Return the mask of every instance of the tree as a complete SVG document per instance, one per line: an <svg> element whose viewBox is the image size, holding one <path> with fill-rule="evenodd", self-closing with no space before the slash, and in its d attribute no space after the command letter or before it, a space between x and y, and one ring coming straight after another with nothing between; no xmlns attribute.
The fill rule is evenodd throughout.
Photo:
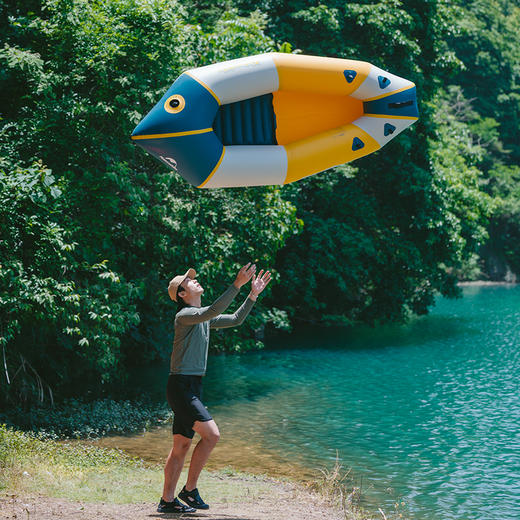
<svg viewBox="0 0 520 520"><path fill-rule="evenodd" d="M2 382L2 397L16 401L21 392L14 391L13 378L28 390L26 401L36 398L41 381L62 395L76 394L79 386L98 393L111 382L126 380L126 367L169 354L175 308L166 293L169 278L193 265L208 288L207 300L215 298L232 281L240 264L254 259L267 268L287 236L299 230L292 205L281 197L279 188L211 192L194 189L130 143L131 130L183 70L204 64L205 60L231 58L269 48L271 41L262 32L263 19L258 15L242 18L229 12L209 34L191 23L185 9L176 1L142 3L131 0L89 1L50 0L30 7L17 4L8 7L1 31L6 43L0 51L2 92L7 92L12 102L2 108L1 135L2 177L2 227L10 230L1 237L2 298L0 305L1 340L7 367ZM217 348L238 350L257 346L253 332L265 319L284 326L284 312L267 310L260 302L247 326L218 340ZM20 365L32 368L13 376Z"/></svg>

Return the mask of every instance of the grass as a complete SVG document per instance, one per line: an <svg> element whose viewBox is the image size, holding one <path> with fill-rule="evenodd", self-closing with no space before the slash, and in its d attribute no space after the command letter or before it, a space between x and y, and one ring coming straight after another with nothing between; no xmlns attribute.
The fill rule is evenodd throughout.
<svg viewBox="0 0 520 520"><path fill-rule="evenodd" d="M331 502L342 508L346 519L351 520L363 520L368 519L367 514L360 506L361 492L360 488L353 485L350 476L350 470L344 470L339 461L339 457L337 453L335 464L332 469L322 469L318 478L313 482L309 484L310 489L316 492L323 496Z"/></svg>
<svg viewBox="0 0 520 520"><path fill-rule="evenodd" d="M88 446L77 443L66 444L37 435L19 431L0 425L0 492L24 495L43 493L47 496L87 502L108 502L116 504L147 502L156 502L160 498L163 482L163 466L146 463L119 450ZM238 502L246 498L253 500L271 489L273 481L265 477L250 475L229 469L218 472L203 472L199 481L209 501Z"/></svg>
<svg viewBox="0 0 520 520"><path fill-rule="evenodd" d="M42 434L27 433L0 424L0 493L27 496L42 494L49 497L63 498L78 502L102 502L114 504L153 503L159 500L163 484L163 466L145 462L116 449L88 445L78 442L66 443L51 439ZM368 514L360 505L361 493L359 487L353 486L349 471L344 471L337 457L335 465L331 470L322 470L318 478L305 489L295 485L293 493L296 500L313 491L328 502L340 507L346 520L400 520L404 517L397 508L390 513L380 510L377 517ZM272 493L281 479L275 480L269 477L248 474L228 468L217 472L203 472L199 482L204 491L204 498L211 502L230 503L255 502ZM180 478L186 480L186 470Z"/></svg>
<svg viewBox="0 0 520 520"><path fill-rule="evenodd" d="M374 519L373 515L370 515L361 507L362 493L361 487L354 485L350 470L345 470L339 461L339 456L337 452L335 463L332 469L326 469L320 470L320 475L315 481L309 484L310 489L318 493L329 501L342 509L346 520L365 520ZM386 513L380 508L378 508L379 520L403 520L405 515L401 512L401 508L405 505L404 502L398 501L394 503L394 510Z"/></svg>

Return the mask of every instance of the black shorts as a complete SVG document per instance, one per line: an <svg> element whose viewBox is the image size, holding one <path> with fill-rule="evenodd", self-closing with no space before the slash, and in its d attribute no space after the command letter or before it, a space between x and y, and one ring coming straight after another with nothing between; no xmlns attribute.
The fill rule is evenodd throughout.
<svg viewBox="0 0 520 520"><path fill-rule="evenodd" d="M193 425L195 421L207 422L213 419L201 400L202 392L202 376L186 375L174 375L170 374L168 378L167 387L167 400L174 414L174 418L172 430L174 434L180 434L188 438L192 439L194 435Z"/></svg>

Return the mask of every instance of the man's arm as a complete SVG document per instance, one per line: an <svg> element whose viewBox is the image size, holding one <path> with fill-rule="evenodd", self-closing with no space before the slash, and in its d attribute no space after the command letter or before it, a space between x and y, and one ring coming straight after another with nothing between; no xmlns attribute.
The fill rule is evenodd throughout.
<svg viewBox="0 0 520 520"><path fill-rule="evenodd" d="M192 325L206 321L214 318L227 309L236 295L238 294L239 290L233 283L211 306L203 307L191 307L183 309L176 319L179 324L186 325Z"/></svg>
<svg viewBox="0 0 520 520"><path fill-rule="evenodd" d="M183 309L176 319L179 324L186 325L192 325L210 320L225 311L239 291L240 287L250 280L254 275L256 268L254 264L249 263L241 268L232 285L209 307L191 307Z"/></svg>
<svg viewBox="0 0 520 520"><path fill-rule="evenodd" d="M234 314L226 315L221 315L215 318L210 321L210 328L223 328L237 326L243 323L243 322L251 310L259 295L265 288L271 279L271 275L269 271L266 271L262 277L263 270L261 270L257 278L253 274L251 286L251 291L248 297L241 306Z"/></svg>
<svg viewBox="0 0 520 520"><path fill-rule="evenodd" d="M250 295L234 314L222 314L210 320L210 328L226 328L241 325L251 310L255 302Z"/></svg>

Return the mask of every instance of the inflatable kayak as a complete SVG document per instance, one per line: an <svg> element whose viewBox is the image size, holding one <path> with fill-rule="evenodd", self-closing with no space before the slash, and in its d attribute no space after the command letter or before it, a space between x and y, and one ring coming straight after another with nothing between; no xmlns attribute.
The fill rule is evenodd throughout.
<svg viewBox="0 0 520 520"><path fill-rule="evenodd" d="M415 84L365 62L342 59L278 53L269 53L219 63L190 70L182 73L157 104L136 127L131 137L136 143L184 177L193 186L208 188L287 184L338 165L352 161L376 151L418 119Z"/></svg>

